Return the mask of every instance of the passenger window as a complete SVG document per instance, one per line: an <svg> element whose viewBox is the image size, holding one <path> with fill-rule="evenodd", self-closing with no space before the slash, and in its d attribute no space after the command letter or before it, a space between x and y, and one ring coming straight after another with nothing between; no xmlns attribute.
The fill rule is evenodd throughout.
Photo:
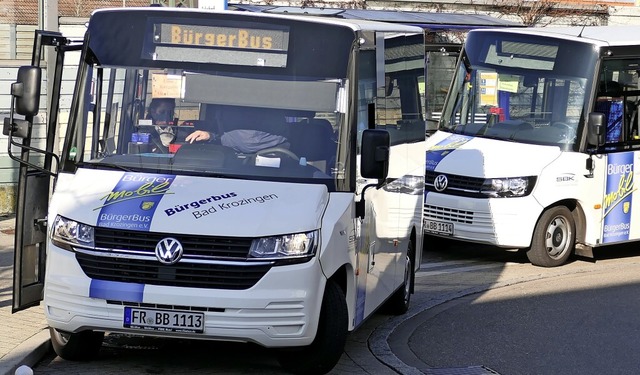
<svg viewBox="0 0 640 375"><path fill-rule="evenodd" d="M605 61L598 86L598 92L594 110L604 114L607 120L605 142L608 150L623 150L640 148L640 134L638 126L638 106L640 102L640 88L638 84L638 72L636 68L640 60L634 59L632 60L613 60Z"/></svg>

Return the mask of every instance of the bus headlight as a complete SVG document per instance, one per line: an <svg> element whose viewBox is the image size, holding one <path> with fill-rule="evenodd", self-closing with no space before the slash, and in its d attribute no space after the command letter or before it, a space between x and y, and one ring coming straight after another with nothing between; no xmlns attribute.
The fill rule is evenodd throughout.
<svg viewBox="0 0 640 375"><path fill-rule="evenodd" d="M533 189L536 179L533 175L528 177L500 178L486 179L480 192L487 195L490 197L521 197L529 195Z"/></svg>
<svg viewBox="0 0 640 375"><path fill-rule="evenodd" d="M285 258L292 258L307 257L315 254L317 248L318 238L318 231L312 231L310 232L261 238L253 240L249 253L250 257L263 259L268 258L280 259Z"/></svg>
<svg viewBox="0 0 640 375"><path fill-rule="evenodd" d="M383 190L390 192L401 193L413 195L422 195L424 192L424 176L407 175L399 178L386 185L383 186Z"/></svg>
<svg viewBox="0 0 640 375"><path fill-rule="evenodd" d="M51 231L51 235L52 241L55 245L71 251L73 246L90 247L94 247L94 227L84 224L59 216L57 216L54 221Z"/></svg>

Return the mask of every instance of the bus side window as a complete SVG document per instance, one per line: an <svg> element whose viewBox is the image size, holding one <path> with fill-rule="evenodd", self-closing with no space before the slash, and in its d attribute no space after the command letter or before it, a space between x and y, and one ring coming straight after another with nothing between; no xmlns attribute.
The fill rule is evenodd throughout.
<svg viewBox="0 0 640 375"><path fill-rule="evenodd" d="M640 133L638 117L639 113L638 114L640 103L640 93L638 93L633 96L626 97L625 107L626 115L629 125L629 139L634 143L640 143Z"/></svg>
<svg viewBox="0 0 640 375"><path fill-rule="evenodd" d="M638 113L640 101L640 89L638 77L638 72L635 68L638 64L638 59L633 58L628 60L619 60L605 61L604 65L600 74L601 80L598 86L598 95L595 107L595 111L606 114L607 124L605 141L610 150L635 148L640 145L640 127L638 117Z"/></svg>
<svg viewBox="0 0 640 375"><path fill-rule="evenodd" d="M600 82L599 86L598 95L595 108L596 111L604 114L607 119L605 143L609 144L622 142L624 139L624 107L623 88L618 82L609 80Z"/></svg>
<svg viewBox="0 0 640 375"><path fill-rule="evenodd" d="M622 99L617 98L613 99L613 98L607 99L598 99L596 106L596 112L604 113L607 119L606 132L606 143L617 143L623 141L623 123L624 103Z"/></svg>

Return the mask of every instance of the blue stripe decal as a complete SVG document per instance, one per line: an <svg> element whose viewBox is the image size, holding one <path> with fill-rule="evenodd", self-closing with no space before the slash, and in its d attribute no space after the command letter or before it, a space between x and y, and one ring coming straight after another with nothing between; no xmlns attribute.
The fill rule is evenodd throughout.
<svg viewBox="0 0 640 375"><path fill-rule="evenodd" d="M134 173L125 173L110 193L101 197L102 205L94 210L100 209L96 226L141 231L149 231L154 213L160 201L165 194L170 194L169 187L175 179L175 175L165 175Z"/></svg>
<svg viewBox="0 0 640 375"><path fill-rule="evenodd" d="M426 153L426 171L434 171L439 163L449 154L454 150L460 147L473 139L473 137L464 135L455 134L444 139L437 144L428 149Z"/></svg>
<svg viewBox="0 0 640 375"><path fill-rule="evenodd" d="M118 282L91 279L89 297L94 298L109 300L132 302L143 302L144 289L145 285L143 284Z"/></svg>
<svg viewBox="0 0 640 375"><path fill-rule="evenodd" d="M619 242L629 240L630 229L630 225L632 214L632 193L636 190L634 178L634 152L617 153L609 154L607 164L606 187L603 203L604 212L603 239L603 243Z"/></svg>

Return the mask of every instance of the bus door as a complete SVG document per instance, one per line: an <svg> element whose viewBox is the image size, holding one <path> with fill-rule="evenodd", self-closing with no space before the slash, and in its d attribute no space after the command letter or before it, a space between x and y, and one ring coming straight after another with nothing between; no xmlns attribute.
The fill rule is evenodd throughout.
<svg viewBox="0 0 640 375"><path fill-rule="evenodd" d="M424 51L422 35L406 35L389 37L383 33L377 33L375 51L361 51L359 76L358 121L358 135L366 128L387 130L390 138L389 176L381 188L367 191L368 208L362 222L361 234L363 239L360 256L367 259L366 270L366 311L377 306L398 287L402 284L405 271L407 255L412 257L411 265L415 266L416 254L408 254L411 235L407 228L414 226L420 227L420 223L412 222L421 218L423 186L425 124L424 117L424 91L420 88L424 80Z"/></svg>
<svg viewBox="0 0 640 375"><path fill-rule="evenodd" d="M451 43L443 44L425 44L426 62L426 78L422 85L425 92L426 119L427 133L431 134L437 130L438 122L441 116L442 109L456 66L462 44L455 44Z"/></svg>
<svg viewBox="0 0 640 375"><path fill-rule="evenodd" d="M640 239L640 195L637 191L640 177L636 177L640 171L640 140L638 124L638 106L640 102L640 89L637 66L640 61L639 57L630 59L604 60L597 89L597 95L594 111L605 114L606 123L605 144L600 149L604 151L603 166L599 169L603 175L602 209L601 226L599 232L602 244L618 243Z"/></svg>
<svg viewBox="0 0 640 375"><path fill-rule="evenodd" d="M17 80L11 87L12 100L10 117L5 119L3 133L9 137L8 155L19 163L15 234L14 242L13 299L12 312L16 312L38 304L42 299L44 279L46 248L47 215L50 192L56 176L60 158L54 153L56 126L58 122L59 102L65 53L69 51L78 51L82 46L65 38L60 33L38 30L35 35L31 66L24 66L19 68ZM54 46L57 50L55 65L51 62L48 67L55 69L51 88L45 125L35 121L39 110L42 75L40 63L44 47ZM45 142L45 148L41 150L36 142ZM16 116L25 117L19 120Z"/></svg>

